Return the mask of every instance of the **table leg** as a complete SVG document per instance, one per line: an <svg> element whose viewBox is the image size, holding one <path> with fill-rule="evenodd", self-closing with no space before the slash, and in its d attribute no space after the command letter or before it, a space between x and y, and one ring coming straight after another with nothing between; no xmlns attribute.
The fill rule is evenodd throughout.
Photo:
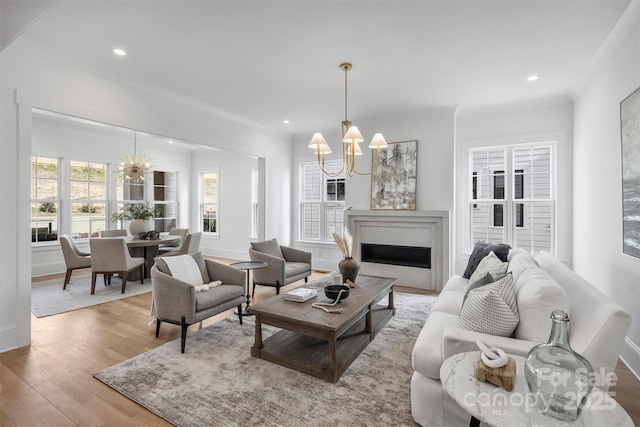
<svg viewBox="0 0 640 427"><path fill-rule="evenodd" d="M246 283L246 305L244 309L242 309L242 315L245 316L251 316L254 314L249 311L250 299L250 293L249 275L250 269L246 269L246 278L247 276ZM237 309L233 312L238 315L238 310Z"/></svg>
<svg viewBox="0 0 640 427"><path fill-rule="evenodd" d="M335 383L337 380L338 371L337 367L336 348L336 339L337 338L333 337L328 340L328 362L327 369L325 377L325 380Z"/></svg>
<svg viewBox="0 0 640 427"><path fill-rule="evenodd" d="M255 329L255 339L253 347L255 349L259 349L263 348L262 333L260 315L256 316Z"/></svg>

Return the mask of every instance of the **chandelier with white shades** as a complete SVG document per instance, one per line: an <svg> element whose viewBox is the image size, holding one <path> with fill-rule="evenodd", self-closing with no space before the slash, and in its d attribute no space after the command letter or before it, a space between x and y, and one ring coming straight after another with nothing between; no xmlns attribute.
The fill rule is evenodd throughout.
<svg viewBox="0 0 640 427"><path fill-rule="evenodd" d="M355 157L363 154L359 145L364 139L357 126L352 126L347 117L347 72L352 69L352 64L348 63L342 63L339 68L344 71L345 85L345 118L342 122L342 153L343 163L342 167L338 172L332 173L327 171L324 166L325 160L325 155L333 152L324 138L321 133L315 133L312 138L308 147L314 150L318 157L318 163L323 173L329 176L337 176L344 172L348 173L351 177L355 174L362 175L369 175L374 173L379 166L381 157L380 150L389 146L381 133L376 133L369 144L368 148L376 150L377 158L375 165L372 170L365 172L358 171L355 167Z"/></svg>

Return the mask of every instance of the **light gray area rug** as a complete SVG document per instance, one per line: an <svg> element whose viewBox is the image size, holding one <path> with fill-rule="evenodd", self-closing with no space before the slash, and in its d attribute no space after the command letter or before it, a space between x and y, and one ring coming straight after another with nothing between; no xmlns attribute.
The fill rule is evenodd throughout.
<svg viewBox="0 0 640 427"><path fill-rule="evenodd" d="M91 275L72 275L70 282L63 291L63 278L32 283L31 290L31 311L37 317L44 317L117 300L145 293L151 292L151 278L146 278L144 284L140 284L139 280L127 282L125 294L121 294L121 279L113 276L111 285L104 286L102 275L98 276L94 295L91 295Z"/></svg>
<svg viewBox="0 0 640 427"><path fill-rule="evenodd" d="M237 318L229 318L187 336L186 353L180 354L180 339L173 341L95 374L96 378L173 424L180 427L199 426L415 426L410 409L411 356L414 343L435 301L435 297L396 293L394 295L396 314L345 372L337 383L332 384L251 356L250 349L254 341L255 322L250 318L243 318L243 325L239 325ZM263 325L263 339L272 334L278 329ZM164 328L176 326L163 324Z"/></svg>

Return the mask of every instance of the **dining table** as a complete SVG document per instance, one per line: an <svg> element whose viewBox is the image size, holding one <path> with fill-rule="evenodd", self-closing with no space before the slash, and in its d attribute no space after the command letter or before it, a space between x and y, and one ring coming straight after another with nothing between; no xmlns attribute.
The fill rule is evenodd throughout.
<svg viewBox="0 0 640 427"><path fill-rule="evenodd" d="M144 277L146 278L150 277L150 269L154 264L154 260L159 254L159 246L165 245L170 243L174 244L180 241L182 237L175 235L161 235L156 239L141 239L131 236L124 237L127 246L132 257L144 257L145 259ZM135 272L131 272L129 275L129 280L136 280L136 277L131 276L139 274Z"/></svg>

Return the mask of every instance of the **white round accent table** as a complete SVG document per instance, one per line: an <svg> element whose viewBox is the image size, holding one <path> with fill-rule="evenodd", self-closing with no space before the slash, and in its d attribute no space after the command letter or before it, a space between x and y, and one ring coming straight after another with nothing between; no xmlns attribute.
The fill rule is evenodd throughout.
<svg viewBox="0 0 640 427"><path fill-rule="evenodd" d="M480 351L455 354L446 360L440 368L440 377L444 390L465 410L471 415L471 425L477 425L481 422L493 427L534 426L551 427L555 426L590 427L634 427L634 423L624 409L606 392L594 387L587 404L578 419L571 423L563 421L541 413L535 406L535 395L529 392L524 373L524 357L512 356L516 363L516 378L513 390L510 392L488 383L478 381L475 376L475 366L480 356Z"/></svg>

